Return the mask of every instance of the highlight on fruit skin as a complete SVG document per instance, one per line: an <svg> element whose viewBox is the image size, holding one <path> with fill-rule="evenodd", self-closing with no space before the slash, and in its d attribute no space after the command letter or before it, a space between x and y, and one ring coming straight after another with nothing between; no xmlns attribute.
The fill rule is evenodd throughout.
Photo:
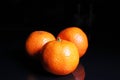
<svg viewBox="0 0 120 80"><path fill-rule="evenodd" d="M73 72L77 67L79 63L79 55L77 47L72 42L60 39L59 37L57 40L51 41L46 44L43 49L41 60L41 62L43 66L44 69L49 72L55 75L67 75Z"/></svg>
<svg viewBox="0 0 120 80"><path fill-rule="evenodd" d="M55 39L54 35L49 32L45 31L34 31L30 33L26 40L25 44L25 48L28 54L28 55L33 56L39 53L40 51L41 53L42 48L46 43L50 41L55 40Z"/></svg>
<svg viewBox="0 0 120 80"><path fill-rule="evenodd" d="M73 42L77 47L79 51L79 55L81 58L84 54L85 55L86 52L88 48L88 38L86 34L81 28L73 26L74 27L68 27L64 29L61 31L60 32L57 36L58 37L60 37L62 39Z"/></svg>

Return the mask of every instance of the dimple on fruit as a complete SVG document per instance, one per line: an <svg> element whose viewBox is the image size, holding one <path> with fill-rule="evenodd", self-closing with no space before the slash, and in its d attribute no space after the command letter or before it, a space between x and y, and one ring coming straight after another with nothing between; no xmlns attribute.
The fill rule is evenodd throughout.
<svg viewBox="0 0 120 80"><path fill-rule="evenodd" d="M58 75L66 75L71 73L75 70L78 65L79 61L79 56L78 49L72 42L68 41L58 38L57 40L51 41L46 44L43 49L42 54L42 59L41 61L43 66L45 70L53 74Z"/></svg>

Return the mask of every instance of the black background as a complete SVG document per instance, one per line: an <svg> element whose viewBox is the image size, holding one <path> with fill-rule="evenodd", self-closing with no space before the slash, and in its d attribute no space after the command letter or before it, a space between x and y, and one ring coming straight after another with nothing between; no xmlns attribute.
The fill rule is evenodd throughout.
<svg viewBox="0 0 120 80"><path fill-rule="evenodd" d="M0 80L27 80L26 77L27 76L32 73L32 74L37 75L38 80L55 80L57 76L53 77L54 76L46 73L40 74L43 72L40 72L41 68L37 61L36 61L27 55L24 49L24 44L26 39L30 32L34 31L35 30L44 30L48 31L52 33L56 36L59 32L61 30L67 27L72 26L77 26L83 29L86 34L87 34L89 42L89 46L87 51L85 55L81 59L81 63L84 66L86 75L84 80L119 80L120 64L119 56L120 58L119 51L119 19L119 8L116 1L111 1L97 0L99 1L89 0L91 1L86 0L76 1L78 0L70 1L59 0L57 1L51 1L43 0L45 1L31 0L8 0L10 1L5 0L0 2L1 6L0 17ZM58 77L57 79L63 79L68 80L72 77L69 75L65 77ZM80 12L77 10L79 10L77 4L80 4Z"/></svg>

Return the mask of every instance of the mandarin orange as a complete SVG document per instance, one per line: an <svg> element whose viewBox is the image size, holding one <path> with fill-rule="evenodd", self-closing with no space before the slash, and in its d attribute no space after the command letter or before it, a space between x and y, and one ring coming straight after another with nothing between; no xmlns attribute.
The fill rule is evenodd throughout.
<svg viewBox="0 0 120 80"><path fill-rule="evenodd" d="M77 47L79 51L79 56L81 57L86 53L88 46L88 39L86 34L81 28L77 27L70 27L66 28L59 32L61 33L58 34L58 38L59 37L62 39L70 41L74 43L75 43L75 44Z"/></svg>
<svg viewBox="0 0 120 80"><path fill-rule="evenodd" d="M79 61L79 56L78 49L72 42L64 40L61 40L59 37L59 39L52 41L48 42L44 47L42 53L43 51L42 55L42 59L41 61L44 69L49 72L56 75L66 75L71 73L75 70L78 65Z"/></svg>
<svg viewBox="0 0 120 80"><path fill-rule="evenodd" d="M25 45L27 53L31 56L32 56L36 54L41 51L43 46L48 42L54 40L55 40L55 39L54 35L49 32L45 31L33 31L33 33L32 31L26 40L26 44Z"/></svg>

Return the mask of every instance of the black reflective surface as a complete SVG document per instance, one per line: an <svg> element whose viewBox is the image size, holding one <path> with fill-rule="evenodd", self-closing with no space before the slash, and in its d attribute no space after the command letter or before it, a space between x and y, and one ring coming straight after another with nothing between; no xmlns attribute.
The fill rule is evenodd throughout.
<svg viewBox="0 0 120 80"><path fill-rule="evenodd" d="M118 80L119 78L120 66L119 61L119 48L115 45L117 45L114 39L109 41L114 41L115 44L111 43L110 45L108 42L99 40L99 38L95 37L94 40L89 43L89 47L87 51L85 56L84 56L80 59L80 63L76 71L71 74L64 76L56 76L48 73L44 71L38 61L32 58L27 55L24 49L24 43L26 38L28 34L27 30L18 30L17 32L15 31L1 31L2 37L3 35L4 40L3 41L1 37L0 58L0 79L3 80ZM106 40L107 40L105 36L104 38Z"/></svg>
<svg viewBox="0 0 120 80"><path fill-rule="evenodd" d="M23 43L21 39L19 40L14 42L8 45L9 44L3 44L4 49L3 47L1 50L0 65L1 65L0 68L0 72L1 74L0 79L5 80L84 80L85 76L85 69L82 63L79 63L79 64L76 70L72 73L68 75L64 76L60 76L54 75L45 71L42 67L39 61L37 60L39 59L36 59L27 55L26 51L24 49L24 40Z"/></svg>
<svg viewBox="0 0 120 80"><path fill-rule="evenodd" d="M57 8L50 7L44 6L43 14L42 12L36 11L43 5L39 6L38 7L38 2L37 5L31 8L30 6L32 2L30 0L29 4L27 4L27 0L26 1L24 6L21 0L19 4L19 0L17 4L13 3L9 3L9 6L6 6L2 11L1 19L2 21L0 25L0 80L120 80L120 64L119 37L119 28L117 24L119 24L117 19L118 15L117 13L118 7L116 6L111 6L108 2L98 1L99 2L93 0L93 2L92 7L88 6L88 3L84 2L83 1L83 5L81 8L81 14L78 18L78 12L71 11L71 9L68 9L70 5L70 4L66 7L64 8L64 5L61 4L65 1L61 1L59 5L60 6L56 6ZM44 71L39 63L40 62L35 60L35 59L28 56L25 51L24 46L25 41L30 32L34 31L35 30L46 30L52 33L56 36L60 30L64 28L70 26L74 26L72 25L78 26L84 30L88 37L89 41L89 45L88 49L86 53L80 60L80 62L78 68L72 73L68 75L64 76L56 76L51 74ZM24 23L23 21L22 14L24 8ZM87 12L91 12L88 10L93 10L90 14ZM34 6L36 2L36 0L33 2ZM4 14L6 13L10 13L8 15ZM76 12L77 14L73 16ZM67 2L64 3L67 5ZM16 16L13 14L17 14ZM86 5L87 7L83 6ZM64 12L63 7L65 10ZM15 5L13 6L10 5Z"/></svg>

